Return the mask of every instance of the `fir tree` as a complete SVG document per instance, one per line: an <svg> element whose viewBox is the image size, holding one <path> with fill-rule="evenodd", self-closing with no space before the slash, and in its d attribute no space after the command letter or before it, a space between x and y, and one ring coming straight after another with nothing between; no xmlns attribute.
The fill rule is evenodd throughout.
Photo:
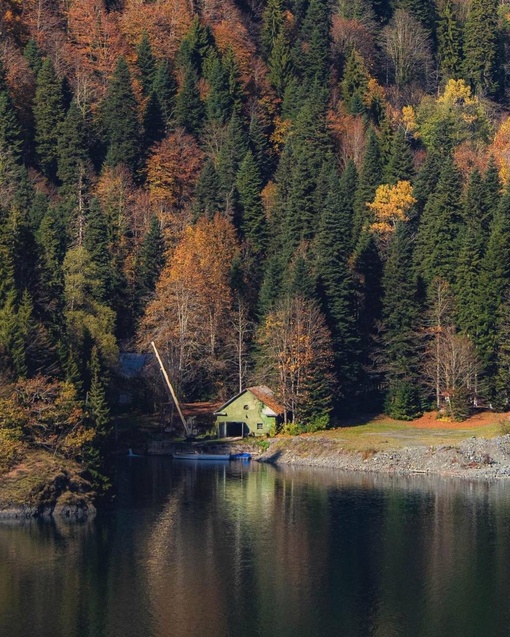
<svg viewBox="0 0 510 637"><path fill-rule="evenodd" d="M341 395L353 398L358 390L357 385L360 379L359 358L360 345L355 316L355 287L349 263L351 240L350 232L352 220L354 192L356 185L356 170L354 164L350 162L339 180L334 164L324 165L317 190L317 196L321 203L322 211L315 251L316 261L317 289L326 320L332 335L335 357L335 368Z"/></svg>
<svg viewBox="0 0 510 637"><path fill-rule="evenodd" d="M501 62L499 57L498 4L498 0L472 0L465 26L464 51L464 75L471 83L476 92L497 98L501 90Z"/></svg>
<svg viewBox="0 0 510 637"><path fill-rule="evenodd" d="M200 174L195 190L194 214L196 219L203 215L211 219L218 211L223 209L223 201L220 194L221 187L220 180L213 161L209 158L205 163Z"/></svg>
<svg viewBox="0 0 510 637"><path fill-rule="evenodd" d="M382 166L378 138L373 128L370 128L367 137L366 147L362 165L360 171L354 206L353 233L353 246L357 243L363 230L369 219L369 213L366 203L373 201L377 186L382 182Z"/></svg>
<svg viewBox="0 0 510 637"><path fill-rule="evenodd" d="M177 56L177 61L180 66L185 69L191 67L199 77L202 73L202 66L211 49L214 48L214 40L209 26L202 24L199 17L195 16L188 31L182 40L180 46Z"/></svg>
<svg viewBox="0 0 510 637"><path fill-rule="evenodd" d="M225 140L220 150L218 157L217 171L220 183L220 191L223 201L223 208L228 214L232 215L234 211L236 203L236 195L235 184L238 170L245 156L248 149L248 141L240 119L234 111L227 127Z"/></svg>
<svg viewBox="0 0 510 637"><path fill-rule="evenodd" d="M33 105L35 128L36 153L42 172L48 177L52 179L56 176L58 152L59 128L65 116L63 99L62 84L57 75L50 59L46 58L37 77L36 90Z"/></svg>
<svg viewBox="0 0 510 637"><path fill-rule="evenodd" d="M438 50L438 57L442 75L445 79L452 78L456 79L461 76L462 66L462 32L456 16L452 0L446 0L439 8L439 18L437 30Z"/></svg>
<svg viewBox="0 0 510 637"><path fill-rule="evenodd" d="M209 92L206 99L205 105L207 118L211 122L216 122L222 124L230 118L232 111L233 105L229 90L229 78L227 73L218 54L213 49L205 62L205 75L209 85Z"/></svg>
<svg viewBox="0 0 510 637"><path fill-rule="evenodd" d="M167 126L173 117L175 105L175 99L177 91L177 86L173 72L166 60L157 61L154 79L152 87L152 91L156 96L164 118L165 123Z"/></svg>
<svg viewBox="0 0 510 637"><path fill-rule="evenodd" d="M143 121L144 145L146 152L156 143L160 141L164 138L166 129L165 116L156 92L152 91L149 96L144 112Z"/></svg>
<svg viewBox="0 0 510 637"><path fill-rule="evenodd" d="M106 96L101 105L101 122L104 132L104 136L107 146L106 163L110 166L116 166L120 164L124 164L133 170L137 169L139 159L141 135L138 119L138 108L135 96L132 89L130 72L124 57L120 57L109 85Z"/></svg>
<svg viewBox="0 0 510 637"><path fill-rule="evenodd" d="M284 6L282 0L268 0L267 5L262 16L262 26L260 35L260 39L262 51L266 60L269 60L277 40L281 35L284 25L284 16L283 18Z"/></svg>
<svg viewBox="0 0 510 637"><path fill-rule="evenodd" d="M426 283L430 284L436 277L440 277L449 283L453 282L457 259L458 237L461 215L460 199L461 195L461 177L451 158L443 162L440 178L435 191L428 200L423 213L416 241L415 260L417 271L423 278Z"/></svg>
<svg viewBox="0 0 510 637"><path fill-rule="evenodd" d="M262 253L267 243L267 237L266 220L261 198L262 183L259 170L252 153L249 149L240 167L236 179L236 185L239 196L239 202L242 212L242 214L240 226L244 236L248 241L255 252Z"/></svg>
<svg viewBox="0 0 510 637"><path fill-rule="evenodd" d="M161 229L160 223L156 216L153 216L148 230L140 247L139 253L137 257L137 297L140 301L141 309L143 309L144 302L151 293L154 292L158 278L165 262L165 244Z"/></svg>
<svg viewBox="0 0 510 637"><path fill-rule="evenodd" d="M402 180L411 181L414 175L414 166L413 157L403 130L400 127L394 134L391 150L390 158L385 171L385 178L387 183L393 185Z"/></svg>
<svg viewBox="0 0 510 637"><path fill-rule="evenodd" d="M201 129L204 117L204 106L201 100L198 85L198 77L196 72L192 66L188 65L185 69L184 73L183 82L176 98L175 117L177 125L181 126L188 132L192 134L198 134Z"/></svg>
<svg viewBox="0 0 510 637"><path fill-rule="evenodd" d="M0 60L0 151L4 157L3 162L10 163L9 159L13 162L20 162L21 148L22 143L19 124L15 108L12 102L9 91L3 66ZM12 170L16 173L16 169L12 165L6 168Z"/></svg>
<svg viewBox="0 0 510 637"><path fill-rule="evenodd" d="M145 31L136 49L137 59L137 65L139 72L143 94L145 97L149 96L153 88L156 72L156 60L153 54L148 35Z"/></svg>
<svg viewBox="0 0 510 637"><path fill-rule="evenodd" d="M342 97L349 111L354 114L365 114L367 110L365 102L365 98L368 91L368 85L370 77L363 60L355 48L353 48L347 60L345 67L341 84Z"/></svg>
<svg viewBox="0 0 510 637"><path fill-rule="evenodd" d="M292 76L293 70L292 55L289 41L289 37L286 29L282 28L275 40L269 56L268 62L269 70L268 78L280 98L284 96L287 87Z"/></svg>
<svg viewBox="0 0 510 637"><path fill-rule="evenodd" d="M416 418L421 414L420 396L416 390L418 374L419 352L417 321L419 313L416 298L417 289L412 267L412 247L407 224L399 223L392 238L382 280L383 292L382 306L381 357L379 364L387 386L386 411L390 416L405 420Z"/></svg>
<svg viewBox="0 0 510 637"><path fill-rule="evenodd" d="M330 14L327 2L323 0L310 0L295 48L296 53L295 57L298 69L306 81L306 85L310 90L315 84L321 88L326 85L329 77L330 47Z"/></svg>
<svg viewBox="0 0 510 637"><path fill-rule="evenodd" d="M96 282L93 293L94 297L99 301L107 302L111 303L115 290L115 275L112 265L112 259L109 248L108 227L107 220L101 208L98 200L95 198L91 200L89 209L87 214L84 235L84 246L88 253L93 264Z"/></svg>
<svg viewBox="0 0 510 637"><path fill-rule="evenodd" d="M88 132L85 120L75 101L73 101L64 120L60 126L57 147L57 162L58 168L57 175L62 184L64 193L74 193L77 197L81 194L77 190L82 188L88 160Z"/></svg>
<svg viewBox="0 0 510 637"><path fill-rule="evenodd" d="M40 71L43 64L42 54L36 41L32 37L27 43L24 49L23 54L28 63L29 66L35 77L37 77Z"/></svg>

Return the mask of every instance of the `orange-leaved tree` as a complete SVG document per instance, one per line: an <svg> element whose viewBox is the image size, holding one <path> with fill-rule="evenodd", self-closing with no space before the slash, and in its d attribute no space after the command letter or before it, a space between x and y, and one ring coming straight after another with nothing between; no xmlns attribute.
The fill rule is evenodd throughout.
<svg viewBox="0 0 510 637"><path fill-rule="evenodd" d="M150 341L154 340L180 390L192 394L194 382L200 380L201 388L214 392L222 382L230 352L225 345L230 329L230 317L233 301L230 283L231 265L239 250L234 228L228 219L218 214L212 219L200 218L196 225L187 227L178 245L170 255L157 285L154 299L147 307L139 332L139 340L142 347L148 349Z"/></svg>

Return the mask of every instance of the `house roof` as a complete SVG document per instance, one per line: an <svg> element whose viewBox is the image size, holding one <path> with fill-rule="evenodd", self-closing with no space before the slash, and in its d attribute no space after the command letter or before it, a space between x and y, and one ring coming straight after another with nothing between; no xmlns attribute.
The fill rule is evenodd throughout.
<svg viewBox="0 0 510 637"><path fill-rule="evenodd" d="M125 352L120 354L119 359L119 371L120 375L126 378L134 378L139 376L148 358L149 355Z"/></svg>
<svg viewBox="0 0 510 637"><path fill-rule="evenodd" d="M225 408L241 396L247 392L250 392L276 415L280 415L284 413L285 409L276 399L271 389L266 386L260 385L262 386L254 386L246 389L231 398L214 412L215 415L219 415Z"/></svg>

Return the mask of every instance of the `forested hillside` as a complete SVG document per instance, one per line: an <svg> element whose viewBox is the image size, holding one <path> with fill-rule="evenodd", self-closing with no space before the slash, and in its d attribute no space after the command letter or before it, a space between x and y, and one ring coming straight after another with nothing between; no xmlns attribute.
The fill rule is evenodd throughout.
<svg viewBox="0 0 510 637"><path fill-rule="evenodd" d="M507 410L510 390L510 139L508 68L510 57L510 5L498 0L117 0L4 0L0 20L0 369L2 380L0 415L0 462L14 458L26 440L78 457L93 457L107 429L109 396L120 351L148 351L151 339L157 344L181 395L189 400L221 399L254 382L268 384L305 428L325 427L330 416L383 408L396 418L411 418L442 401L460 418L474 403ZM53 410L41 430L34 404Z"/></svg>

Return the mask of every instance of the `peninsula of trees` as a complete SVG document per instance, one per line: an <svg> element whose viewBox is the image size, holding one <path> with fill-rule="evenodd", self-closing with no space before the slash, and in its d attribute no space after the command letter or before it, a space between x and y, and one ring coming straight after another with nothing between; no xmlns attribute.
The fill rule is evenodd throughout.
<svg viewBox="0 0 510 637"><path fill-rule="evenodd" d="M47 448L100 469L101 447L106 437L119 351L145 351L154 339L182 396L188 400L223 399L252 382L269 385L293 415L292 431L325 427L334 415L384 408L394 418L411 419L432 405L443 404L458 418L474 404L507 410L510 392L510 124L509 112L510 4L494 0L64 0L4 0L0 22L0 472L21 457L28 446Z"/></svg>

